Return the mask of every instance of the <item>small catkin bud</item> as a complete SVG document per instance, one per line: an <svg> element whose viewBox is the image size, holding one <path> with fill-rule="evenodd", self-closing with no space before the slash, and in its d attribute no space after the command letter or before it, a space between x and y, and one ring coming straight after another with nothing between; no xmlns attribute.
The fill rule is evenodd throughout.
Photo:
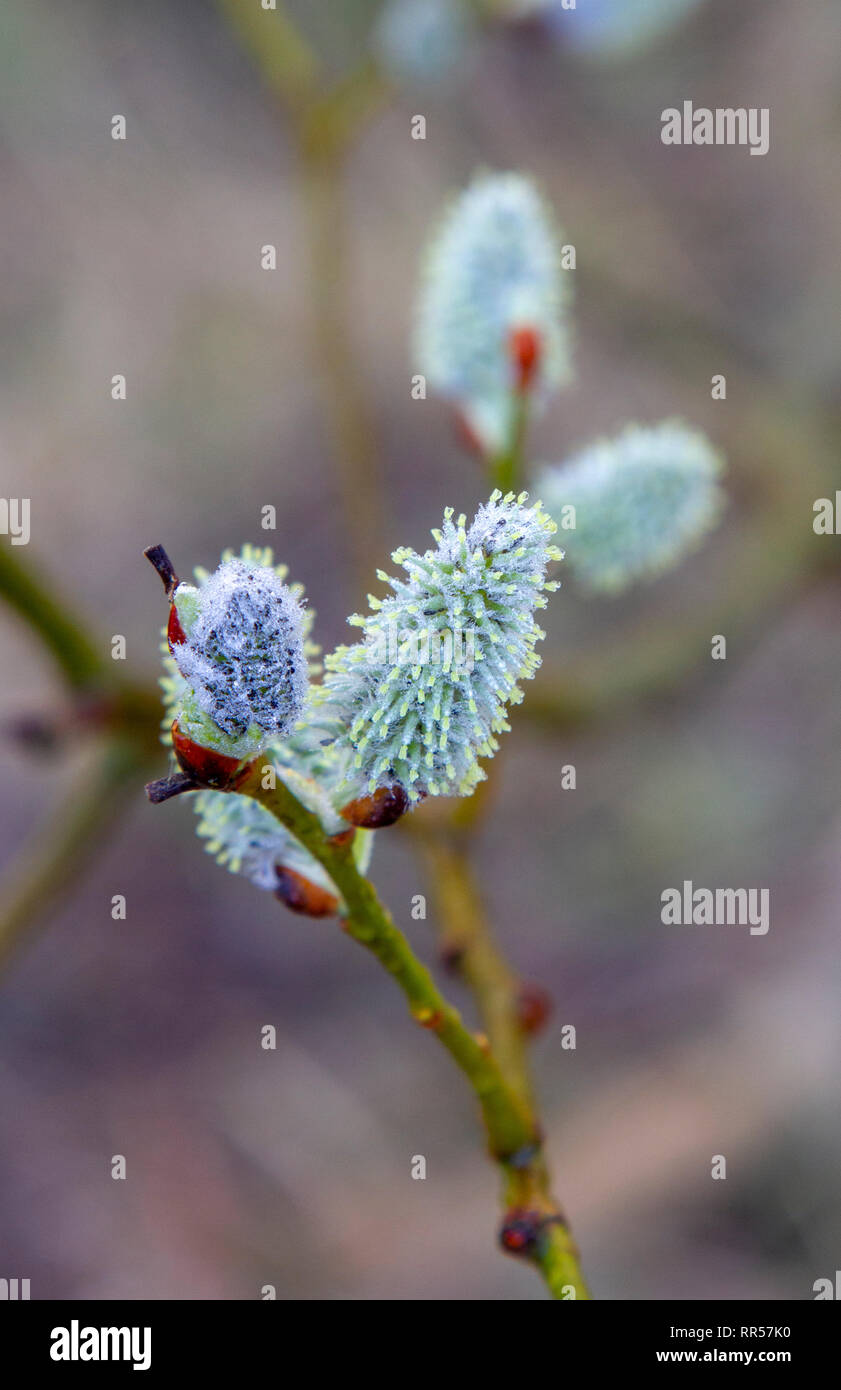
<svg viewBox="0 0 841 1390"><path fill-rule="evenodd" d="M468 795L485 775L477 759L494 755L500 734L508 729L506 706L523 698L518 682L531 677L540 663L534 647L543 634L533 614L546 603L545 593L559 586L545 578L549 560L562 558L551 539L556 527L539 506L527 506L527 495L494 493L469 526L447 509L441 530L432 532L438 546L422 555L404 548L393 555L406 578L382 577L394 591L385 600L373 599L371 614L350 621L363 629L363 641L328 656L324 684L313 691L306 731L316 747L327 743L344 769L335 801L355 823L382 825L425 796Z"/></svg>
<svg viewBox="0 0 841 1390"><path fill-rule="evenodd" d="M175 793L176 784L199 790L192 800L198 817L197 832L219 863L276 896L294 911L317 917L342 911L343 904L324 869L266 808L247 796L229 794L237 786L244 760L261 754L264 775L284 782L321 823L326 835L348 846L359 869L366 871L374 840L371 831L351 829L338 812L334 791L344 777L345 764L338 752L291 729L303 710L307 672L318 674L318 649L309 639L314 613L302 606L303 591L299 585L286 586L286 567L274 565L271 549L245 545L238 557L226 550L215 574L197 568L194 584L181 584L161 546L146 553L160 574L173 607L163 644L165 674L161 681L165 696L164 742L171 745L184 772L155 785L155 801ZM198 687L223 725L217 725L200 703ZM228 690L221 687L222 671L229 672ZM281 744L266 736L274 726Z"/></svg>
<svg viewBox="0 0 841 1390"><path fill-rule="evenodd" d="M164 713L161 727L163 744L171 745L171 728L188 694L188 686L171 655L173 647L184 643L186 639L178 614L178 607L171 601L170 618L163 635L162 652L164 672L160 680L164 698ZM170 600L174 597L176 589L180 588L180 601L182 608L192 601L190 596L205 586L210 578L210 572L199 567L194 570L194 584L181 585L162 547L153 547L145 553L161 575ZM235 558L252 567L272 569L279 583L285 584L288 577L287 567L274 564L272 548L245 544L237 557L232 550L226 550L221 557L222 565ZM317 658L320 650L310 637L315 617L312 607L303 607L303 586L291 583L288 587L299 608L309 673L311 679L320 674L321 668Z"/></svg>
<svg viewBox="0 0 841 1390"><path fill-rule="evenodd" d="M462 4L460 0L387 0L378 18L373 33L374 48L385 70L396 81L427 83L439 81L451 73L456 66L464 60L466 48L476 26L468 5Z"/></svg>
<svg viewBox="0 0 841 1390"><path fill-rule="evenodd" d="M615 440L595 443L563 465L543 469L536 478L536 489L561 529L566 559L581 586L595 592L619 592L636 580L654 577L676 564L697 545L718 520L724 501L719 481L723 468L722 460L705 436L672 419L654 426L629 425Z"/></svg>
<svg viewBox="0 0 841 1390"><path fill-rule="evenodd" d="M502 449L509 435L516 391L529 388L533 408L541 408L550 392L569 375L568 276L560 267L559 236L534 182L520 174L479 174L451 207L428 250L417 315L415 357L430 386L454 404L470 432L488 453Z"/></svg>
<svg viewBox="0 0 841 1390"><path fill-rule="evenodd" d="M272 741L290 732L302 711L308 682L301 607L295 595L278 577L273 569L230 557L199 587L180 583L173 592L173 611L184 640L172 643L172 658L185 683L179 699L178 726L181 735L192 743L240 760L254 755ZM168 628L171 639L173 619Z"/></svg>

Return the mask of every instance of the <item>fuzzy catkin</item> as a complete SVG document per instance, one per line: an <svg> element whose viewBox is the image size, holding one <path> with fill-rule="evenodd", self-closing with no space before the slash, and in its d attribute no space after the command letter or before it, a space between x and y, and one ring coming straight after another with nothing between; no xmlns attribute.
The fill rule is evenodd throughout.
<svg viewBox="0 0 841 1390"><path fill-rule="evenodd" d="M257 753L274 739L291 732L302 710L308 682L305 636L308 625L297 592L286 585L274 567L254 562L253 552L237 557L227 554L213 574L202 573L197 585L179 584L175 592L175 606L186 640L173 646L171 658L179 679L169 681L169 693L182 732L195 743L230 756L243 758Z"/></svg>
<svg viewBox="0 0 841 1390"><path fill-rule="evenodd" d="M354 797L398 781L413 802L427 795L468 795L486 775L477 761L498 749L497 735L509 728L505 707L523 698L518 682L531 677L540 663L534 646L543 635L533 614L546 603L545 593L559 586L546 578L547 564L562 555L550 541L556 527L538 504L528 507L526 495L494 493L469 526L448 508L441 529L432 532L437 546L421 555L405 547L392 555L406 577L377 576L393 590L386 599L369 598L371 614L349 619L363 630L362 641L327 656L325 683L313 691L308 737L329 745L344 768L336 797Z"/></svg>
<svg viewBox="0 0 841 1390"><path fill-rule="evenodd" d="M561 530L566 558L578 583L593 592L617 593L636 580L654 577L677 563L697 545L718 520L724 502L719 480L724 463L707 438L676 419L651 426L630 425L613 440L602 440L584 449L565 464L540 470L534 486Z"/></svg>
<svg viewBox="0 0 841 1390"><path fill-rule="evenodd" d="M522 330L533 330L539 349L538 373L531 389L531 410L539 410L551 390L568 378L570 357L568 316L569 278L560 265L559 236L549 211L532 179L517 173L479 173L447 211L427 250L417 308L414 356L430 387L454 403L485 452L492 453L505 447L515 409L516 369L511 347L512 335Z"/></svg>

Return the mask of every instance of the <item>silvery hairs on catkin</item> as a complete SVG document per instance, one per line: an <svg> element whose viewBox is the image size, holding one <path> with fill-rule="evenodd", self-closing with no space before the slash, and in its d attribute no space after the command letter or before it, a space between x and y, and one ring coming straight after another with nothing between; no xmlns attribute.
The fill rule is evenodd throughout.
<svg viewBox="0 0 841 1390"><path fill-rule="evenodd" d="M563 465L547 467L538 473L536 485L563 536L567 561L578 584L594 592L618 593L635 581L655 577L679 562L698 545L719 519L725 500L720 481L724 461L704 434L675 419L649 426L629 425L615 439L599 441L582 450Z"/></svg>
<svg viewBox="0 0 841 1390"><path fill-rule="evenodd" d="M348 619L363 630L363 640L327 656L325 683L313 691L307 727L310 738L329 742L346 765L342 795L362 795L398 782L413 802L427 795L468 795L485 775L476 759L491 756L498 747L496 735L508 729L505 708L523 698L517 682L532 677L540 662L534 647L543 634L533 613L546 604L545 594L559 586L545 578L548 561L563 558L550 539L557 528L538 503L527 507L527 494L495 494L478 512L471 526L447 508L441 530L432 531L437 547L421 555L403 547L391 556L407 577L377 576L394 591L384 599L369 597L371 614ZM471 660L463 660L464 647L455 637L472 635Z"/></svg>
<svg viewBox="0 0 841 1390"><path fill-rule="evenodd" d="M199 588L181 583L175 591L175 604L186 641L172 647L172 656L186 684L178 717L184 733L197 743L244 758L291 731L302 710L308 683L304 638L303 611L295 594L283 583L273 568L252 564L236 557L224 560Z"/></svg>

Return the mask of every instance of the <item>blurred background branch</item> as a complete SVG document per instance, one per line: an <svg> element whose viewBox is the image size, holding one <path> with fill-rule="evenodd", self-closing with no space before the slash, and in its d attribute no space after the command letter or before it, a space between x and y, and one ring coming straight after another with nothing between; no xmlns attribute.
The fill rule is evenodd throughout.
<svg viewBox="0 0 841 1390"><path fill-rule="evenodd" d="M86 736L102 741L93 770L86 770L64 804L35 829L18 862L5 870L0 886L0 969L4 967L14 948L59 894L66 897L96 850L115 829L128 798L137 794L136 779L161 753L157 732L161 703L156 688L117 676L117 664L105 658L106 641L93 639L91 625L70 611L43 577L38 577L5 543L0 546L0 597L12 608L52 656L66 684L69 708L35 718L29 711L9 726L24 747L36 737L59 754L64 743Z"/></svg>
<svg viewBox="0 0 841 1390"><path fill-rule="evenodd" d="M331 85L324 77L322 66L281 3L276 11L263 11L246 0L219 0L221 9L288 118L298 160L299 194L306 215L312 333L316 371L321 376L323 408L331 425L344 514L348 527L355 582L363 594L370 581L372 563L388 530L379 446L349 314L349 251L343 185L344 165L349 152L391 95L391 84L373 57L366 55L356 68Z"/></svg>
<svg viewBox="0 0 841 1390"><path fill-rule="evenodd" d="M5 543L0 546L0 597L38 636L56 662L65 681L72 690L85 690L96 684L110 683L109 675L102 652L93 645L83 624L64 608L57 597L9 545Z"/></svg>
<svg viewBox="0 0 841 1390"><path fill-rule="evenodd" d="M143 756L136 741L124 738L109 737L95 756L93 769L86 769L65 801L51 811L45 824L36 828L18 862L4 874L0 896L0 970L4 967L27 933L59 897L65 901L94 854L100 853L107 839L115 834L129 803L139 796L139 782L153 763L149 755Z"/></svg>

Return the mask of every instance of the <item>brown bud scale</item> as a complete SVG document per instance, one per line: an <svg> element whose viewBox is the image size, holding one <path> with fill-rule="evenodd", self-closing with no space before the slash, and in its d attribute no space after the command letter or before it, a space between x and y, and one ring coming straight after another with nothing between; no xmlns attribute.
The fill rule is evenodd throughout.
<svg viewBox="0 0 841 1390"><path fill-rule="evenodd" d="M175 646L183 645L186 641L186 636L179 618L175 602L171 602L170 607L167 629L167 641L171 653Z"/></svg>
<svg viewBox="0 0 841 1390"><path fill-rule="evenodd" d="M226 790L230 788L241 765L242 760L199 746L182 733L176 719L173 723L171 732L174 752L180 767L200 785L211 789Z"/></svg>
<svg viewBox="0 0 841 1390"><path fill-rule="evenodd" d="M279 886L275 889L275 897L286 905L291 911L315 918L321 918L334 915L338 912L338 899L321 886L315 884L297 871L278 865L275 870Z"/></svg>
<svg viewBox="0 0 841 1390"><path fill-rule="evenodd" d="M355 826L371 829L385 828L395 823L408 811L410 804L408 794L400 782L394 782L378 788L371 794L357 798L346 805L341 811L341 815Z"/></svg>
<svg viewBox="0 0 841 1390"><path fill-rule="evenodd" d="M531 327L523 327L512 331L510 338L510 350L517 374L517 386L520 391L527 391L533 383L540 362L540 339L538 333Z"/></svg>

